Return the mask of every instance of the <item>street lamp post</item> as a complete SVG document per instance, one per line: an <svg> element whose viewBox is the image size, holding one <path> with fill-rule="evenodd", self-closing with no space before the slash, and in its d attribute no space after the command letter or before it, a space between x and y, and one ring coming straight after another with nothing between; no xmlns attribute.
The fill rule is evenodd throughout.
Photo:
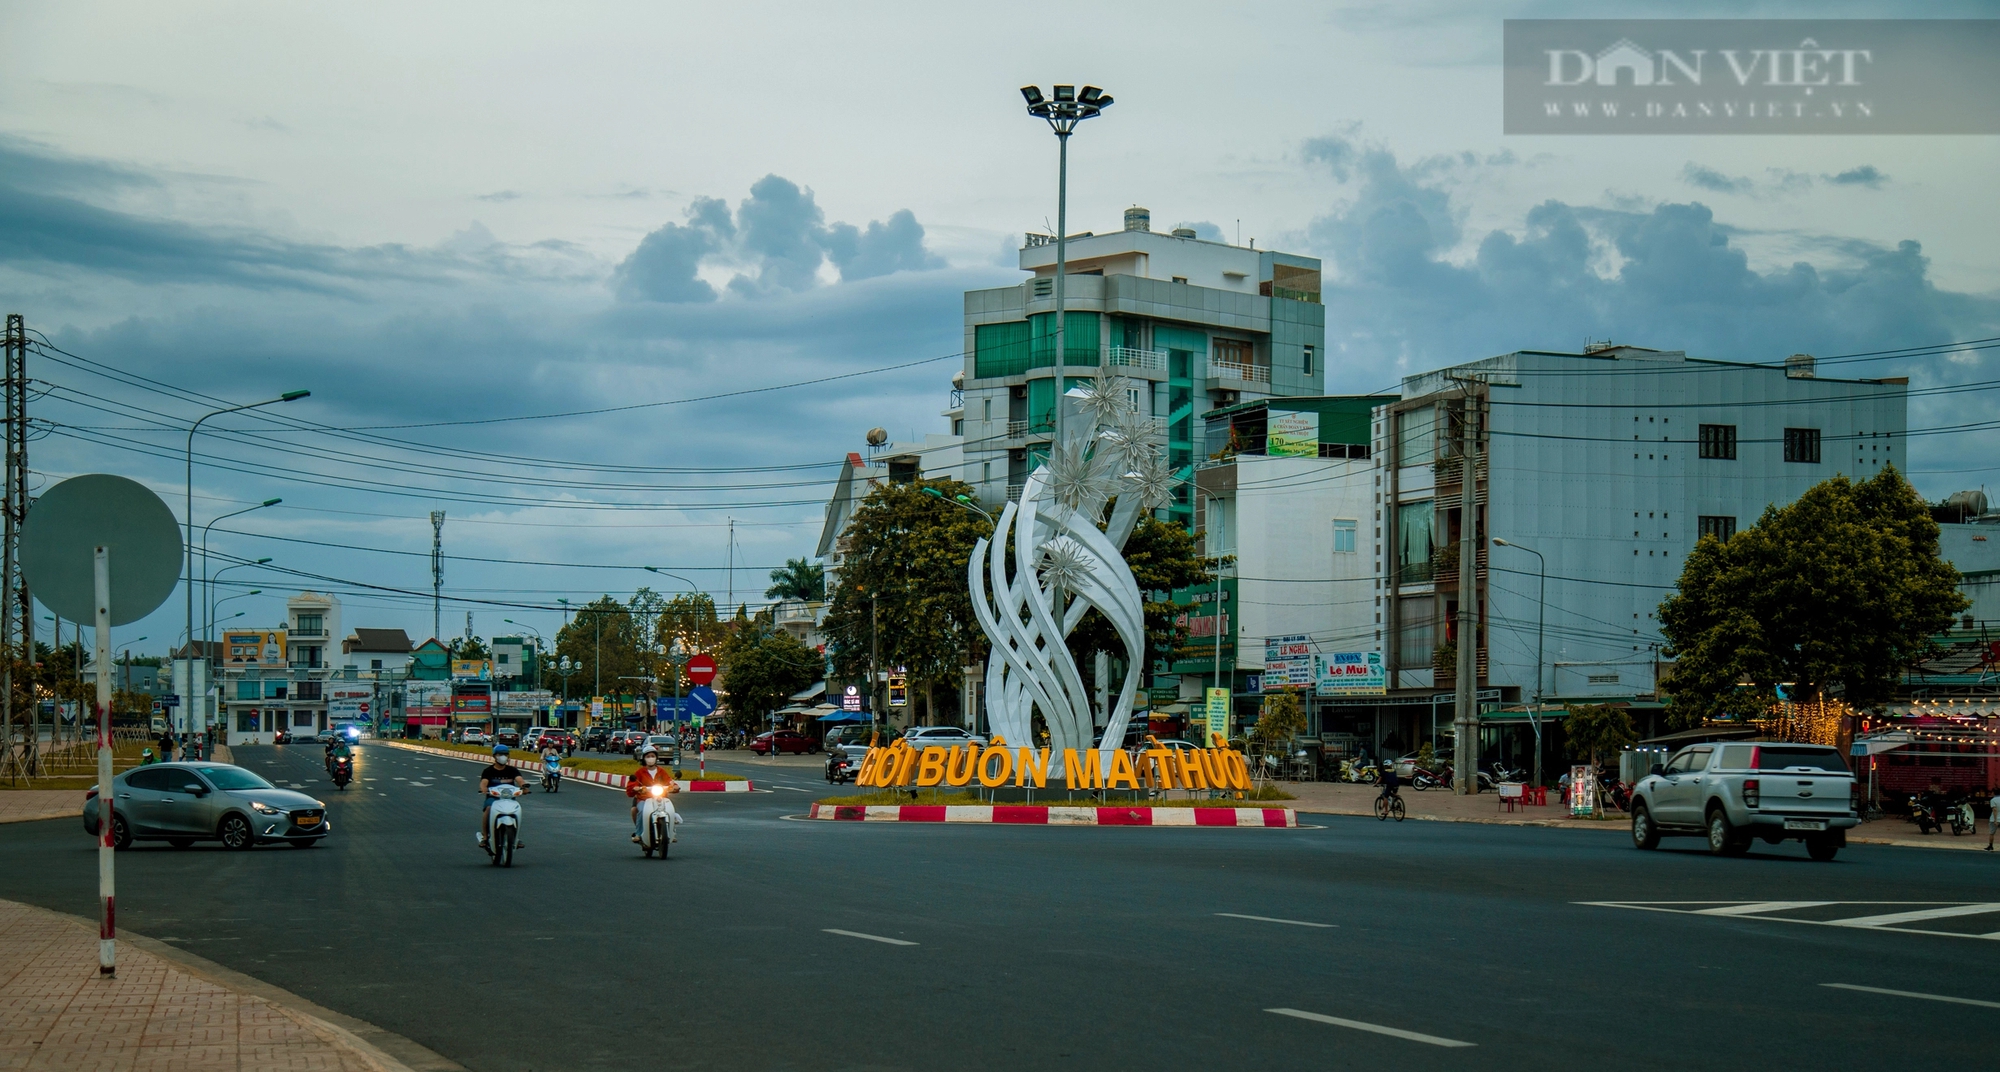
<svg viewBox="0 0 2000 1072"><path fill-rule="evenodd" d="M1030 114L1046 121L1059 140L1059 198L1056 241L1057 259L1055 282L1055 374L1053 440L1059 446L1062 442L1063 423L1062 416L1066 360L1065 335L1067 140L1078 124L1099 114L1115 102L1098 87L1086 85L1079 93L1073 85L1054 85L1051 99L1045 99L1037 86L1025 86L1020 89Z"/></svg>
<svg viewBox="0 0 2000 1072"><path fill-rule="evenodd" d="M202 424L212 417L305 398L311 394L309 390L286 391L278 397L258 402L212 410L194 421L188 432L185 451L186 476L184 517L187 528L185 587L185 603L186 631L190 646L194 644L194 543L192 501L192 447L195 436ZM185 692L182 698L183 708L180 718L189 718L188 709L194 701L194 662L191 658L188 662L189 673Z"/></svg>
<svg viewBox="0 0 2000 1072"><path fill-rule="evenodd" d="M1546 573L1545 562L1540 552L1495 536L1491 542L1496 546L1511 547L1534 555L1538 561L1538 605L1536 682L1534 692L1534 705L1531 711L1530 719L1535 738L1535 752L1533 774L1533 785L1542 785L1542 736L1540 718L1543 695L1543 669L1546 601L1545 596Z"/></svg>
<svg viewBox="0 0 2000 1072"><path fill-rule="evenodd" d="M202 561L203 587L209 615L205 616L202 642L200 648L200 655L206 665L212 641L212 616L213 590L209 574L210 560L208 550L208 537L215 523L226 519L280 504L283 499L274 497L255 505L214 518L203 528L201 557ZM207 682L205 673L203 709L206 717L205 688Z"/></svg>
<svg viewBox="0 0 2000 1072"><path fill-rule="evenodd" d="M205 614L204 642L212 645L214 637L215 609L217 602L215 598L215 589L222 576L232 569L269 564L273 561L272 557L267 556L253 561L238 562L217 570L207 583L205 597L206 601Z"/></svg>
<svg viewBox="0 0 2000 1072"><path fill-rule="evenodd" d="M675 669L675 719L677 726L674 764L680 763L681 739L683 735L677 725L684 720L692 729L692 718L683 719L680 702L681 692L681 668L691 656L683 648L681 638L676 636L668 646L666 659ZM651 566L645 566L645 570L680 582L688 587L689 595L699 591L699 586L688 578ZM702 749L701 764L705 772L705 743Z"/></svg>
<svg viewBox="0 0 2000 1072"><path fill-rule="evenodd" d="M976 669L971 662L971 653L968 649L966 664L963 669L962 704L965 709L961 714L968 732L976 733L978 724L977 713L978 699L973 684L973 675ZM922 489L924 493L973 513L987 522L990 531L997 531L997 521L989 512L978 506L970 496L960 494L948 497L939 489L927 486Z"/></svg>

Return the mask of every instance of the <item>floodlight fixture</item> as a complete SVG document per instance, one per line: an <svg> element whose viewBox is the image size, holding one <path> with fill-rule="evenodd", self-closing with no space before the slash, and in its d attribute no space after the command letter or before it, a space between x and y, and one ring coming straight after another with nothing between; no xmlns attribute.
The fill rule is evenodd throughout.
<svg viewBox="0 0 2000 1072"><path fill-rule="evenodd" d="M1074 86L1068 85L1054 85L1053 90L1054 100L1059 103L1072 102L1076 99Z"/></svg>
<svg viewBox="0 0 2000 1072"><path fill-rule="evenodd" d="M1038 87L1032 85L1021 87L1021 92L1028 106L1032 107L1039 104L1043 103L1044 99Z"/></svg>

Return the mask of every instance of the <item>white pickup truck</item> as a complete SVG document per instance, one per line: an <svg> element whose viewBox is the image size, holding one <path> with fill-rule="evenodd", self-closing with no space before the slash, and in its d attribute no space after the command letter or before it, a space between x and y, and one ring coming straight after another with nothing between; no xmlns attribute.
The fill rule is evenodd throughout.
<svg viewBox="0 0 2000 1072"><path fill-rule="evenodd" d="M1771 742L1709 742L1684 747L1637 784L1631 809L1633 841L1639 849L1654 849L1663 835L1705 835L1712 853L1731 856L1745 852L1756 837L1774 845L1788 839L1803 840L1812 859L1830 861L1845 844L1845 830L1858 825L1856 783L1839 751L1827 746Z"/></svg>

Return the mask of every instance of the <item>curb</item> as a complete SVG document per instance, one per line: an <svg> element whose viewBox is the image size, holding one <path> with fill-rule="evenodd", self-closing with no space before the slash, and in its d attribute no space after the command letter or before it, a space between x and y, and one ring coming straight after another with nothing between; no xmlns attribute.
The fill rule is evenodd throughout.
<svg viewBox="0 0 2000 1072"><path fill-rule="evenodd" d="M715 780L680 779L682 783L690 792L750 792L753 788L749 779ZM627 776L589 770L577 769L563 771L563 780L573 780L615 789L623 789ZM391 740L377 741L394 747L473 762L485 763L490 758L448 749L441 749ZM531 772L529 768L523 767L523 772Z"/></svg>
<svg viewBox="0 0 2000 1072"><path fill-rule="evenodd" d="M814 803L806 817L816 820L1088 826L1251 827L1259 828L1298 827L1297 812L1288 808L1228 808L1082 807L1022 805L830 805Z"/></svg>

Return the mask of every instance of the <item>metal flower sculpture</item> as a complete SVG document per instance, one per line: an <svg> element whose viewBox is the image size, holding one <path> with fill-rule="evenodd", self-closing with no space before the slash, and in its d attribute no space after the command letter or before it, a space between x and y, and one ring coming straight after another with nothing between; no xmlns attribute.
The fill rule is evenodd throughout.
<svg viewBox="0 0 2000 1072"><path fill-rule="evenodd" d="M1034 743L1034 713L1040 713L1049 733L1052 775L1063 774L1064 749L1115 751L1123 741L1147 659L1142 595L1121 551L1141 513L1170 499L1175 477L1153 444L1154 422L1132 412L1124 376L1101 376L1071 395L1080 414L1044 465L1030 473L1019 500L1004 507L991 539L978 541L967 569L975 614L992 645L986 680L988 710L994 732L1012 742ZM1122 648L1123 684L1100 707L1088 689L1065 640L1091 608L1111 623ZM1106 517L1106 500L1117 498Z"/></svg>

